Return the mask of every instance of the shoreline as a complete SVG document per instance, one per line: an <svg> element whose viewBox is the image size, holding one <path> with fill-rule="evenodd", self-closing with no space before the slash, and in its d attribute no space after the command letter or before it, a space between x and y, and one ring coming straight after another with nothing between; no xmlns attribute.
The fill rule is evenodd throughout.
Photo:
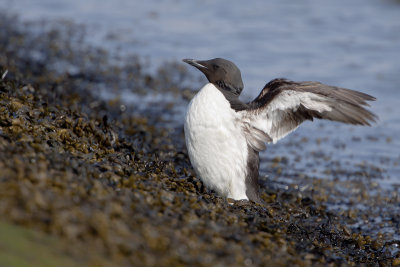
<svg viewBox="0 0 400 267"><path fill-rule="evenodd" d="M4 80L0 80L0 157L0 203L0 214L8 222L36 230L56 237L67 245L64 253L79 261L90 264L92 260L84 248L89 248L96 255L102 255L107 263L125 265L135 264L152 265L205 265L216 264L233 265L264 264L318 266L364 264L400 265L398 240L378 235L373 237L360 231L351 230L347 225L360 216L356 210L338 214L326 207L331 188L328 181L312 180L312 189L302 191L296 188L282 189L276 188L271 181L264 180L262 197L266 204L260 205L244 201L236 201L233 205L205 189L200 180L194 177L184 146L181 132L171 134L171 130L153 124L157 119L157 114L143 114L139 117L121 109L122 104L118 99L107 102L95 97L96 86L108 79L119 76L115 73L127 71L135 74L131 81L144 91L150 87L158 87L163 78L141 72L140 60L122 70L112 69L107 63L107 55L97 50L80 51L77 55L68 55L73 59L85 53L94 66L98 62L102 71L81 69L73 74L54 71L49 63L69 62L63 53L58 59L60 48L54 47L54 43L66 41L60 32L53 32L36 39L35 47L45 49L44 61L23 57L29 53L29 36L10 26L7 40L2 41L6 54L0 58L0 75L9 70ZM179 96L184 90L172 82L171 86ZM387 201L398 202L398 196L394 196ZM394 224L400 218L392 214ZM277 158L276 165L285 164ZM12 49L10 40L17 41Z"/></svg>

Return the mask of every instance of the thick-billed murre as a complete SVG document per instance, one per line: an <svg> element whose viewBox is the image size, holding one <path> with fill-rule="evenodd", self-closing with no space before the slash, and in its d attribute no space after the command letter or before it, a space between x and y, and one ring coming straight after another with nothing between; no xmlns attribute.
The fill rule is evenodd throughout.
<svg viewBox="0 0 400 267"><path fill-rule="evenodd" d="M266 84L259 95L252 102L244 103L239 100L239 96L244 87L239 69L233 62L220 58L205 60L184 59L183 61L195 67L205 74L209 82L199 91L189 103L184 124L185 139L191 163L196 173L206 186L214 190L220 195L237 200L248 199L257 202L262 202L259 193L258 177L259 173L259 152L266 149L266 143L274 143L293 131L305 120L322 119L330 120L357 125L368 125L376 120L377 116L364 108L368 101L376 100L372 96L353 90L326 85L318 82L296 82L285 79L275 79Z"/></svg>

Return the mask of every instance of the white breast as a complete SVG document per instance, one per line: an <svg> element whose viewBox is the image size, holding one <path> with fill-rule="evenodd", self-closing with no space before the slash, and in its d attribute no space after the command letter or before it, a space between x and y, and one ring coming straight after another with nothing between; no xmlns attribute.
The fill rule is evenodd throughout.
<svg viewBox="0 0 400 267"><path fill-rule="evenodd" d="M184 127L186 144L191 162L196 173L209 188L213 189L223 196L235 199L248 199L246 195L245 179L247 170L247 163L248 149L245 137L243 131L238 122L238 114L231 108L229 103L221 92L212 84L208 83L199 91L189 104L186 115Z"/></svg>

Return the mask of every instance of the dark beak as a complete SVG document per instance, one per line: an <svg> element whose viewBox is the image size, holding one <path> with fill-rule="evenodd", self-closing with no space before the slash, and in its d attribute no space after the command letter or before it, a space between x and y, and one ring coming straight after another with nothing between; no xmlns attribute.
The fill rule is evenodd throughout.
<svg viewBox="0 0 400 267"><path fill-rule="evenodd" d="M192 59L183 59L183 63L184 62L193 66L202 71L205 71L203 70L208 68L207 67L201 63L203 63L203 61L196 60Z"/></svg>

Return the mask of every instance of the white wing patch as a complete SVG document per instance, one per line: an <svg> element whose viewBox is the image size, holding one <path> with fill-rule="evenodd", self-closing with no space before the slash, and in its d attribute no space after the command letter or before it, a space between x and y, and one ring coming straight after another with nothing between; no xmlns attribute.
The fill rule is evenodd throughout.
<svg viewBox="0 0 400 267"><path fill-rule="evenodd" d="M305 108L319 112L330 111L332 110L328 103L333 101L329 99L329 98L309 92L302 92L290 90L285 90L275 97L271 102L265 109L265 113L273 112L277 110L286 111L291 111L295 112L299 107L301 103Z"/></svg>
<svg viewBox="0 0 400 267"><path fill-rule="evenodd" d="M259 109L239 111L239 112L242 117L243 127L251 131L251 127L263 132L269 139L262 139L268 143L275 143L297 128L306 118L301 116L296 116L295 112L302 106L303 108L320 113L328 112L332 111L332 106L335 102L331 99L327 97L309 92L302 92L291 90L285 90L278 95L267 105ZM254 140L250 141L247 142L253 147ZM260 149L255 150L262 151ZM261 148L261 146L256 147Z"/></svg>

